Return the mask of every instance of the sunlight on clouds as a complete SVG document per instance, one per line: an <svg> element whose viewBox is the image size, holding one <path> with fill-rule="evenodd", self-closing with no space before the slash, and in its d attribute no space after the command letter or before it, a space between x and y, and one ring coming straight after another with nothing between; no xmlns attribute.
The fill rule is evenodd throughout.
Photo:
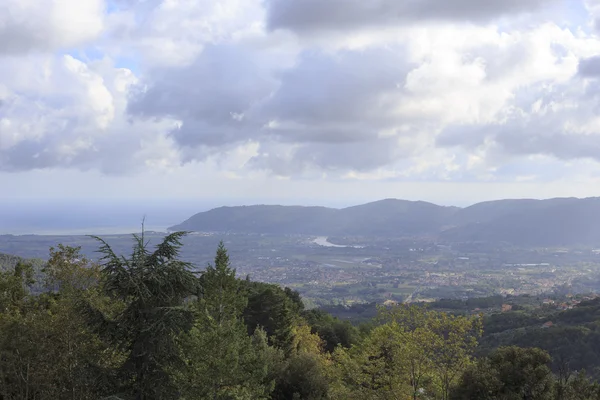
<svg viewBox="0 0 600 400"><path fill-rule="evenodd" d="M600 68L592 58L600 54L599 32L581 26L582 21L600 22L600 2L593 0L582 2L570 26L558 2L527 0L507 3L471 1L425 2L428 7L404 0L389 3L390 7L403 11L401 20L365 8L362 1L347 0L344 9L312 0L171 0L131 1L108 5L100 0L49 0L45 2L7 0L0 8L0 35L0 171L98 171L111 177L154 173L172 178L174 186L198 175L213 182L255 180L261 184L226 189L235 194L244 189L257 194L271 183L281 190L299 182L317 193L329 183L358 181L375 185L379 194L388 193L373 182L487 183L525 185L577 179L576 190L587 193L585 183L597 182L600 165ZM292 10L309 11L317 6L321 14L309 18ZM137 67L124 69L124 57Z"/></svg>

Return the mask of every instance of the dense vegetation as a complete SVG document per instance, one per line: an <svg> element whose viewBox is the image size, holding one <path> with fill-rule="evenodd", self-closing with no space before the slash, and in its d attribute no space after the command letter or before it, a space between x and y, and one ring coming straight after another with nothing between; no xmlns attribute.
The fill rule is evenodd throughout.
<svg viewBox="0 0 600 400"><path fill-rule="evenodd" d="M194 272L193 266L178 259L183 233L172 233L153 249L149 249L143 236L136 237L130 256L119 256L100 239L101 263L90 263L77 248L62 246L50 250L50 257L41 274L36 275L32 266L21 260L0 274L0 399L133 399L137 400L202 399L430 399L452 400L469 399L600 399L600 388L581 371L575 372L564 364L556 375L551 372L552 358L541 349L506 346L492 350L486 357L474 358L485 326L482 315L451 314L416 306L379 307L375 319L359 328L319 310L305 310L299 295L291 290L236 277L223 243L217 249L214 262L200 273ZM39 284L45 289L38 294L30 289Z"/></svg>

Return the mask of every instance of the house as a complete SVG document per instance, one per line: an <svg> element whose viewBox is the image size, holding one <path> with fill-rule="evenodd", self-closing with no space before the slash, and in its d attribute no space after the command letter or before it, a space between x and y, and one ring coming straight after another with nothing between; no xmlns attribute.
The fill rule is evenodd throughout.
<svg viewBox="0 0 600 400"><path fill-rule="evenodd" d="M554 325L553 322L549 321L545 323L541 326L542 329L546 329L552 327Z"/></svg>
<svg viewBox="0 0 600 400"><path fill-rule="evenodd" d="M502 308L501 311L503 312L507 312L512 310L512 305L508 304L502 304Z"/></svg>

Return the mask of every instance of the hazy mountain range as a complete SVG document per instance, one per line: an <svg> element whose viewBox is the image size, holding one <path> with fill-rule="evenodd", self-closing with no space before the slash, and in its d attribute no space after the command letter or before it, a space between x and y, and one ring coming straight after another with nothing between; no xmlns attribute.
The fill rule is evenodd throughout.
<svg viewBox="0 0 600 400"><path fill-rule="evenodd" d="M388 199L341 209L318 207L264 205L217 208L196 214L182 223L169 228L169 230L181 230L215 232L326 235L399 237L406 236L426 236L448 241L471 241L504 242L534 246L573 245L600 245L600 198L558 198L546 200L500 200L479 203L465 208L442 206L426 202Z"/></svg>

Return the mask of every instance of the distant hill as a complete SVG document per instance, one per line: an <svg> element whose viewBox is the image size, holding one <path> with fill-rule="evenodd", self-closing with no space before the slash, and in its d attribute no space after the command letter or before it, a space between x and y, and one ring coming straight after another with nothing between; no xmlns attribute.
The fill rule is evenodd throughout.
<svg viewBox="0 0 600 400"><path fill-rule="evenodd" d="M421 201L410 201L391 199L340 209L315 207L264 205L218 208L197 214L168 230L249 233L365 236L395 237L408 236L430 236L451 242L478 241L547 246L560 245L600 245L600 198L558 198L546 200L521 199L483 202L464 208L441 206Z"/></svg>
<svg viewBox="0 0 600 400"><path fill-rule="evenodd" d="M427 234L440 230L445 222L459 209L454 207L444 207L424 202L415 202L400 200L388 199L372 203L341 209L315 207L263 205L234 207L223 207L196 214L179 225L173 226L168 230L215 231L243 233L292 234L333 235L351 235L355 236L368 235L386 236Z"/></svg>
<svg viewBox="0 0 600 400"><path fill-rule="evenodd" d="M584 199L568 198L561 199L504 201L482 203L463 209L454 217L456 226L440 233L440 238L452 241L470 241L503 242L536 246L579 245L600 246L600 198L588 198Z"/></svg>

